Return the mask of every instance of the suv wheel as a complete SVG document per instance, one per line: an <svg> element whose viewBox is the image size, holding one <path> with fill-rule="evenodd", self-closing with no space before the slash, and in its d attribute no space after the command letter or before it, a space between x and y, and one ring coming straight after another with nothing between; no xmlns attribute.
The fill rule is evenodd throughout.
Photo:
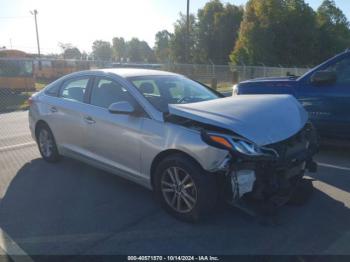
<svg viewBox="0 0 350 262"><path fill-rule="evenodd" d="M155 174L155 192L158 198L165 209L167 211L176 217L182 220L192 222L198 221L202 216L210 212L217 200L217 192L216 179L201 168L196 162L181 154L178 154L167 157L157 166Z"/></svg>
<svg viewBox="0 0 350 262"><path fill-rule="evenodd" d="M43 159L47 161L48 162L56 162L60 159L60 155L59 155L54 137L50 129L47 125L43 124L38 128L37 135L37 139L39 150Z"/></svg>

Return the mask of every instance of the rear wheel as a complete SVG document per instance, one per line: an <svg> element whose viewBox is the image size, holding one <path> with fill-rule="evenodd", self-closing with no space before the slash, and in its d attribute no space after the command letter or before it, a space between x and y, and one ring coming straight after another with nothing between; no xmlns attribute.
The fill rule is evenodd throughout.
<svg viewBox="0 0 350 262"><path fill-rule="evenodd" d="M166 211L178 218L185 221L193 222L197 221L210 212L217 200L217 192L216 179L201 168L196 162L182 154L177 154L168 157L161 162L156 169L155 176L155 191L158 198Z"/></svg>
<svg viewBox="0 0 350 262"><path fill-rule="evenodd" d="M48 162L56 162L60 160L60 156L58 152L56 143L53 135L52 132L49 127L45 124L41 124L38 128L37 135L37 139L39 150L43 159L47 161Z"/></svg>

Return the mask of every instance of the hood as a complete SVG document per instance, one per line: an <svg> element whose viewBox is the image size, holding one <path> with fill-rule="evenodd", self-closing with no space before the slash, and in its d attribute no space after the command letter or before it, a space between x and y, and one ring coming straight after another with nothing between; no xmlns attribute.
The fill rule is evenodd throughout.
<svg viewBox="0 0 350 262"><path fill-rule="evenodd" d="M308 117L307 113L294 97L287 95L242 95L240 96L230 97L201 102L186 104L177 104L169 105L169 113L175 115L203 123L230 130L260 146L271 144L287 139L295 134L304 127L307 121Z"/></svg>
<svg viewBox="0 0 350 262"><path fill-rule="evenodd" d="M269 77L259 78L255 78L248 80L243 81L240 83L247 83L264 82L292 82L297 80L299 78L297 77L291 76L289 77Z"/></svg>

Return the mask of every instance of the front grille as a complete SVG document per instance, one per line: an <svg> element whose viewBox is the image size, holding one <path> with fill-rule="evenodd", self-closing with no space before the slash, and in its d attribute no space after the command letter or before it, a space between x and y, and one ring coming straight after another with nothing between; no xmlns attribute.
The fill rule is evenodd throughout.
<svg viewBox="0 0 350 262"><path fill-rule="evenodd" d="M267 148L271 148L275 150L279 155L282 158L287 158L291 156L297 155L300 152L306 151L308 148L310 144L310 139L311 133L313 129L312 125L309 123L307 123L302 130L301 130L296 134L289 138L283 141L281 141L277 143L266 146Z"/></svg>

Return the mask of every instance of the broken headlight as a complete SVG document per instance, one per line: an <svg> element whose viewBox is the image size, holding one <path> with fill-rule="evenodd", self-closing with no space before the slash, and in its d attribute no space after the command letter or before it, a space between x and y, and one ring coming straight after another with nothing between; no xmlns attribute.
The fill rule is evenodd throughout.
<svg viewBox="0 0 350 262"><path fill-rule="evenodd" d="M231 139L231 143L232 143L235 150L242 154L243 154L251 156L259 156L264 154L258 146L254 144L247 141L235 139Z"/></svg>
<svg viewBox="0 0 350 262"><path fill-rule="evenodd" d="M245 139L237 137L226 135L214 133L208 133L204 131L201 134L202 139L208 144L215 147L228 150L231 152L241 154L247 156L253 157L264 156L278 156L277 152L271 149L261 147Z"/></svg>

